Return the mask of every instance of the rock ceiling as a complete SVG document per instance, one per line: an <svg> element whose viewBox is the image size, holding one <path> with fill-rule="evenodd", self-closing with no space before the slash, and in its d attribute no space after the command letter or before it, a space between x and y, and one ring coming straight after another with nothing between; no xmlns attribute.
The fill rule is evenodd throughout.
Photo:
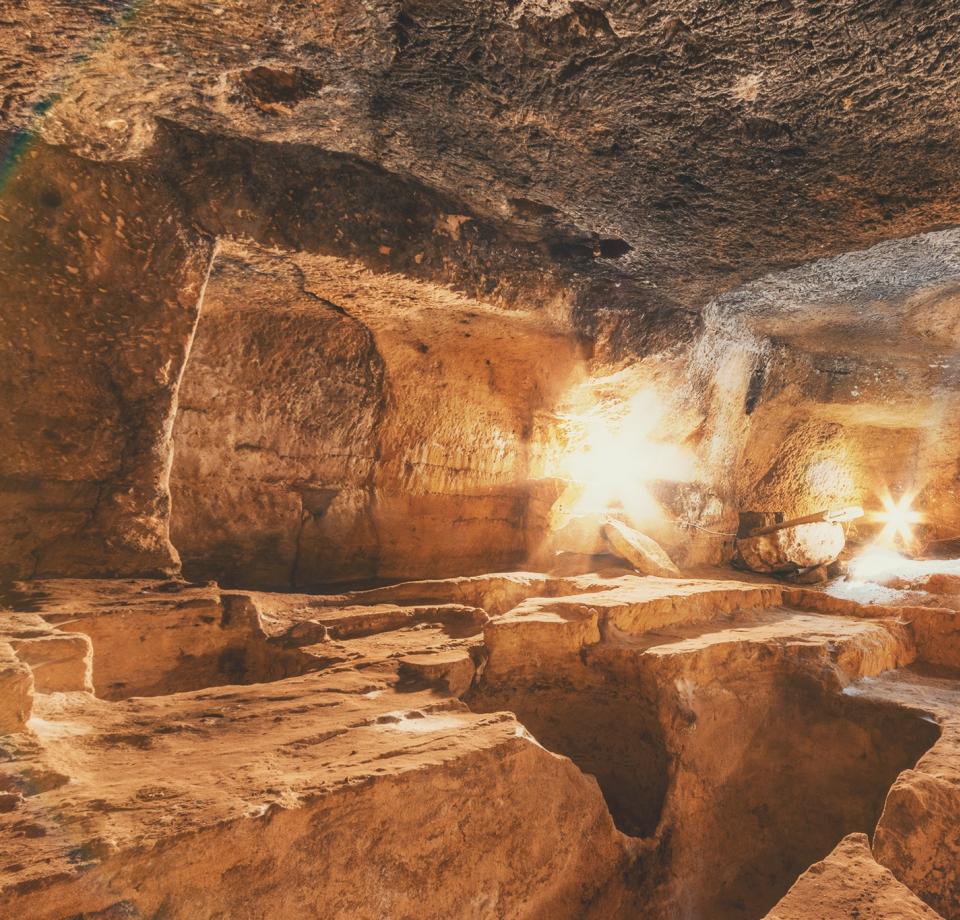
<svg viewBox="0 0 960 920"><path fill-rule="evenodd" d="M351 168L372 170L376 183L410 182L450 201L452 212L492 224L506 239L542 250L546 264L578 278L581 302L588 307L700 308L714 296L762 273L878 242L941 228L958 221L958 73L960 10L946 3L756 2L748 8L692 0L565 2L560 0L401 2L397 0L272 2L245 0L73 4L60 0L17 0L8 6L0 99L6 130L36 132L43 140L91 158L157 160L180 177L195 169L181 143L190 132L251 142L288 160L321 152L341 156ZM385 261L400 269L406 254L399 250Z"/></svg>

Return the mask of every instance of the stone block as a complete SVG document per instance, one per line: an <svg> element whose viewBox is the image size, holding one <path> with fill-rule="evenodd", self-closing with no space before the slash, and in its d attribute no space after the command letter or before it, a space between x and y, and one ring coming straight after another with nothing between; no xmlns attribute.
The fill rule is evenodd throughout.
<svg viewBox="0 0 960 920"><path fill-rule="evenodd" d="M34 686L34 679L30 668L16 656L8 643L0 642L0 734L24 731L32 709Z"/></svg>
<svg viewBox="0 0 960 920"><path fill-rule="evenodd" d="M92 676L92 644L88 636L78 633L66 633L20 639L13 639L10 644L21 661L27 664L33 673L34 687L37 692L93 691Z"/></svg>
<svg viewBox="0 0 960 920"><path fill-rule="evenodd" d="M618 521L608 520L604 526L603 532L610 549L614 554L626 560L641 574L665 577L679 577L681 573L665 551L654 540Z"/></svg>

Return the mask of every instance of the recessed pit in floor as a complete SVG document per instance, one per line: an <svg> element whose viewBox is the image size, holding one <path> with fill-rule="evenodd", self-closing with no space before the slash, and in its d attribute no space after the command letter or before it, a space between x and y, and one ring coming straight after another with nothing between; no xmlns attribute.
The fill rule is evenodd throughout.
<svg viewBox="0 0 960 920"><path fill-rule="evenodd" d="M573 580L516 574L407 584L331 596L229 592L178 583L46 583L9 642L44 640L43 625L86 630L111 683L99 693L36 691L27 732L4 739L0 773L0 830L7 832L10 888L0 891L0 909L53 918L106 911L127 899L146 917L173 902L173 917L214 916L222 907L250 920L283 916L292 891L318 917L334 891L340 916L371 917L369 891L390 878L386 915L413 916L410 840L423 835L429 878L443 880L445 916L469 916L477 890L489 891L481 915L555 916L579 920L760 920L802 873L851 833L879 834L891 852L904 820L880 818L889 791L914 772L929 783L928 759L960 725L950 681L943 683L935 713L915 704L929 697L929 686L901 667L916 651L905 622L809 612L783 604L784 589L727 581L592 577ZM144 842L160 870L132 895L127 875L141 871ZM264 885L236 888L233 878L264 871ZM487 596L504 611L491 618L475 603ZM203 853L203 884L187 871ZM900 791L898 811L915 807L915 799ZM263 869L264 846L277 855L274 868ZM896 683L880 673L900 666ZM930 896L949 898L949 882Z"/></svg>
<svg viewBox="0 0 960 920"><path fill-rule="evenodd" d="M719 691L704 705L675 758L676 768L668 798L665 832L671 839L670 892L663 917L675 916L676 905L685 905L692 915L727 920L750 920L764 916L810 864L826 856L849 832L874 833L888 791L900 772L913 766L939 736L939 727L915 713L830 693L811 680L786 678L757 686L738 698Z"/></svg>
<svg viewBox="0 0 960 920"><path fill-rule="evenodd" d="M678 917L717 920L753 920L764 916L810 864L825 857L848 833L874 833L889 789L940 738L940 726L923 713L843 691L817 648L803 638L842 628L841 621L782 610L744 614L727 635L720 626L675 627L673 636L614 639L565 664L553 662L523 679L498 677L475 688L465 699L475 711L511 710L545 748L571 758L584 772L596 778L617 827L626 834L650 839L632 883L647 918L671 920ZM867 649L891 638L883 628L868 625L853 643ZM842 654L843 634L837 631L834 639L818 639ZM785 646L768 638L774 630L786 636Z"/></svg>
<svg viewBox="0 0 960 920"><path fill-rule="evenodd" d="M551 751L569 757L583 772L596 777L617 827L626 834L639 837L652 836L658 827L669 783L668 758L664 737L654 702L644 697L640 688L625 686L558 687L533 686L518 691L480 692L467 697L468 704L477 712L505 710L513 712L538 741Z"/></svg>
<svg viewBox="0 0 960 920"><path fill-rule="evenodd" d="M112 603L109 598L87 598L87 605L79 604L76 613L45 613L45 620L63 632L88 635L93 649L92 676L95 695L105 700L119 700L135 696L149 697L226 685L276 681L322 667L322 657L309 654L278 639L269 637L264 631L256 607L243 595L219 595L205 589L188 588L169 593L153 591L133 595L124 602Z"/></svg>

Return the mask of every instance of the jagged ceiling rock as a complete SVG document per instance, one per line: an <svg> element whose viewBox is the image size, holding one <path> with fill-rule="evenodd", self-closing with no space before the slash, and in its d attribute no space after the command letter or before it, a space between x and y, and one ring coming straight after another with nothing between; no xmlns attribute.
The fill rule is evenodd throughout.
<svg viewBox="0 0 960 920"><path fill-rule="evenodd" d="M95 158L130 158L150 150L159 121L208 132L349 153L456 197L472 213L500 223L520 238L548 240L556 262L608 281L622 275L635 309L672 304L690 308L764 271L958 221L958 139L960 11L948 4L818 3L767 0L736 8L720 1L662 0L641 6L628 0L586 2L422 0L263 2L259 0L125 4L104 2L83 10L56 0L29 0L9 15L17 69L0 86L10 126L38 130L44 138ZM617 298L617 291L601 285L591 299ZM24 87L25 64L41 78Z"/></svg>
<svg viewBox="0 0 960 920"><path fill-rule="evenodd" d="M723 295L710 304L707 310L717 323L741 323L753 333L817 354L849 354L854 342L857 356L872 359L894 359L901 364L927 364L944 383L955 383L960 364L957 347L960 336L960 230L945 230L881 243L869 248L811 262L794 269L766 276Z"/></svg>

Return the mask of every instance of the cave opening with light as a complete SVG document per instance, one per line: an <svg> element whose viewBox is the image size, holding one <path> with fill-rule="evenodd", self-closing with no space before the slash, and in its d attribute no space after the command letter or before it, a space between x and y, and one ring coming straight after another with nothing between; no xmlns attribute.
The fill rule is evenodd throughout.
<svg viewBox="0 0 960 920"><path fill-rule="evenodd" d="M719 2L596 0L310 0L285 4L251 0L10 0L0 14L0 916L42 920L633 920L960 920L960 141L960 12L947 3Z"/></svg>

